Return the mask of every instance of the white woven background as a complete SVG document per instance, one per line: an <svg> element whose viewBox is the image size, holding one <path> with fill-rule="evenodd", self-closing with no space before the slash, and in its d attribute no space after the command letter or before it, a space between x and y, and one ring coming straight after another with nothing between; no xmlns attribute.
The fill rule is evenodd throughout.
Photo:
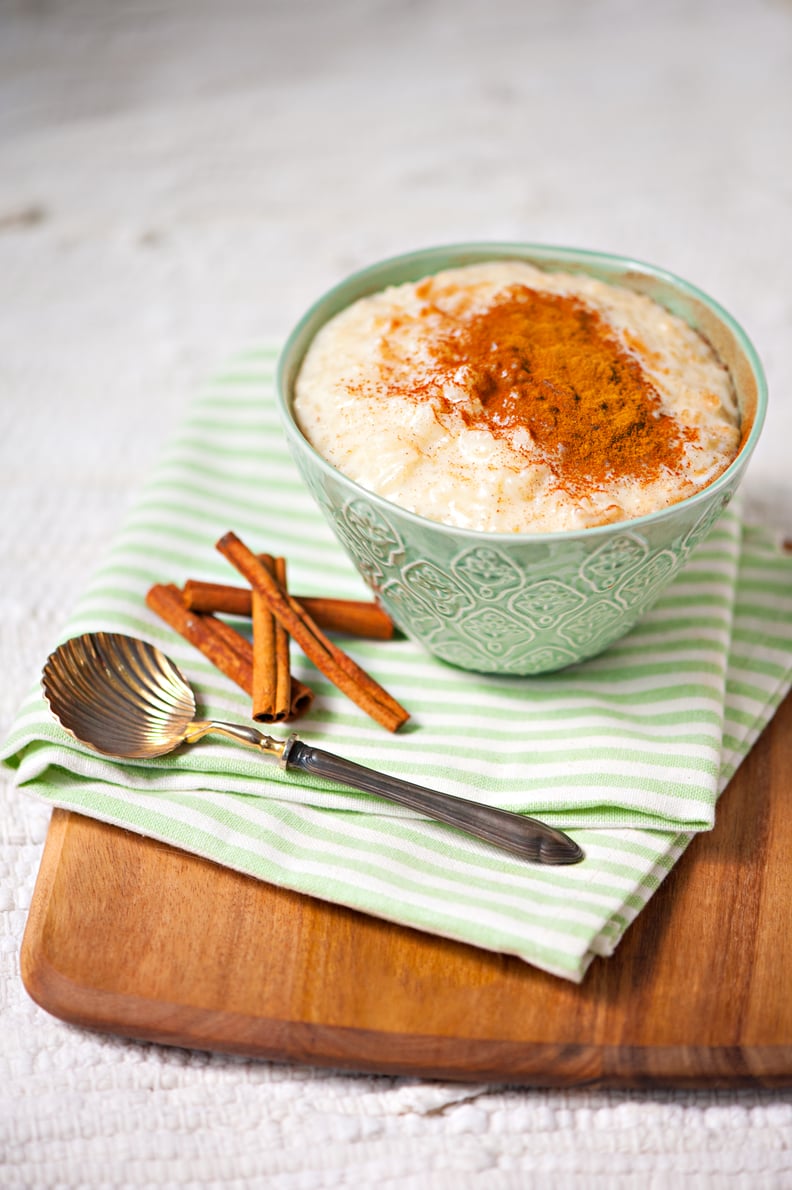
<svg viewBox="0 0 792 1190"><path fill-rule="evenodd" d="M260 1L0 0L0 492L0 729L4 734L60 625L105 549L163 440L180 417L194 387L240 347L284 334L307 303L346 272L386 254L453 239L513 238L615 250L663 264L712 292L744 323L760 349L769 375L773 411L746 485L752 512L782 526L792 527L790 311L792 240L792 7L788 0L711 2L428 0ZM792 1186L792 1093L553 1092L360 1077L210 1056L94 1036L60 1023L31 1004L20 983L17 955L49 817L43 806L9 791L3 777L0 809L0 1185L11 1186L266 1185L282 1190L337 1186L677 1185Z"/></svg>

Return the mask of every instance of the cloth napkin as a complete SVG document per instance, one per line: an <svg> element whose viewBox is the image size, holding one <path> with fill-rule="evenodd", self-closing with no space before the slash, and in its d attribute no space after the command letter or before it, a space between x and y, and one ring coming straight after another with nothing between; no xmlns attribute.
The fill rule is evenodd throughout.
<svg viewBox="0 0 792 1190"><path fill-rule="evenodd" d="M696 832L712 827L718 796L792 684L792 562L768 532L745 524L730 508L650 615L601 657L557 674L515 679L475 675L437 662L410 640L344 642L344 647L412 712L409 726L392 736L333 688L294 647L292 670L318 694L310 715L296 726L303 738L353 760L455 794L527 812L569 831L585 850L585 862L570 868L540 868L370 796L281 769L219 736L155 761L113 762L75 743L54 721L35 683L0 753L16 770L17 784L47 801L164 841L269 882L494 951L513 954L556 975L578 982L595 955L608 955ZM293 593L366 598L368 593L302 484L286 448L273 397L274 348L248 353L200 391L60 638L100 629L139 635L159 645L191 680L202 717L250 721L249 698L144 606L150 584L198 578L237 584L240 580L213 545L230 528L254 549L286 556Z"/></svg>

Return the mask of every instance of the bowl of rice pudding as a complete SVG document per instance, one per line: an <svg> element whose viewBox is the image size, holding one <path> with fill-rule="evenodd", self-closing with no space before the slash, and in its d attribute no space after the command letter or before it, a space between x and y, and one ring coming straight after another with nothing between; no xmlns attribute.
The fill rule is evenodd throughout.
<svg viewBox="0 0 792 1190"><path fill-rule="evenodd" d="M743 329L714 300L669 272L629 259L579 250L519 244L479 244L426 249L375 264L336 286L311 308L290 335L279 360L277 388L289 446L307 486L362 576L399 627L441 660L478 672L525 675L557 670L598 654L627 631L650 608L721 514L736 490L760 433L768 397L761 364Z"/></svg>

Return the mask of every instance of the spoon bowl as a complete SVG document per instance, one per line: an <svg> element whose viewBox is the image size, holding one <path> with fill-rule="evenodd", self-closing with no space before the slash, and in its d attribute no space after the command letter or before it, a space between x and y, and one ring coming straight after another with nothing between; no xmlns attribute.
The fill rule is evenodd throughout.
<svg viewBox="0 0 792 1190"><path fill-rule="evenodd" d="M96 632L73 638L62 645L47 659L42 678L44 695L55 717L74 738L102 754L118 758L144 758L161 756L172 751L184 741L196 714L195 698L189 684L170 658L148 642L116 633Z"/></svg>

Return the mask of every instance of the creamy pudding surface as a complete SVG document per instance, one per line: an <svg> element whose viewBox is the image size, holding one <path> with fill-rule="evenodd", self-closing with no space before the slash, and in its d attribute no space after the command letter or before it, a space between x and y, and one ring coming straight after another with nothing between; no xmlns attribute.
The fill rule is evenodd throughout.
<svg viewBox="0 0 792 1190"><path fill-rule="evenodd" d="M645 296L580 275L544 272L522 261L500 261L450 269L416 282L389 288L351 304L322 327L309 347L296 382L294 410L300 429L321 455L359 485L423 517L476 531L541 532L578 529L630 519L672 504L711 483L736 456L740 439L739 413L729 374L706 341L681 320Z"/></svg>

